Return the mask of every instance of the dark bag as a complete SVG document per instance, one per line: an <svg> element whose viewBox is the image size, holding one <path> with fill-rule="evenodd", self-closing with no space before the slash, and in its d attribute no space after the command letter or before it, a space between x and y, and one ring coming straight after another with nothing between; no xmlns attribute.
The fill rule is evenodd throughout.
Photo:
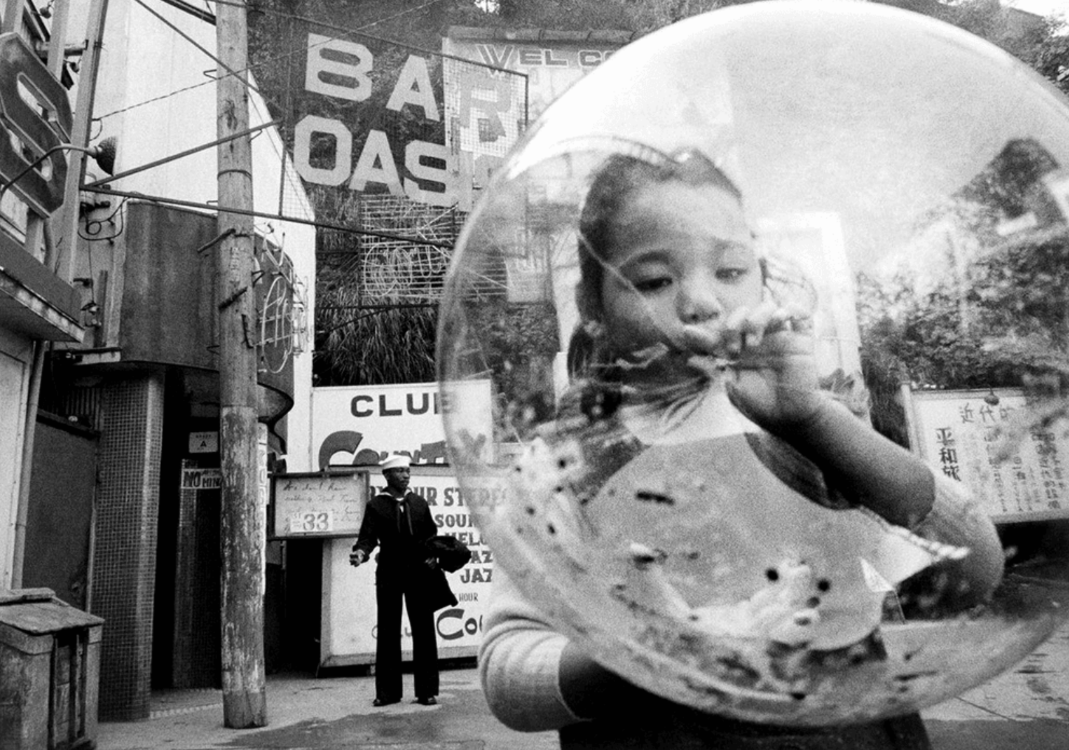
<svg viewBox="0 0 1069 750"><path fill-rule="evenodd" d="M432 612L447 606L456 606L458 600L449 585L443 570L439 568L428 571L427 589L427 600Z"/></svg>
<svg viewBox="0 0 1069 750"><path fill-rule="evenodd" d="M448 572L456 572L471 560L472 554L466 545L455 537L444 535L438 535L428 540L425 544L429 554L437 559L440 568Z"/></svg>

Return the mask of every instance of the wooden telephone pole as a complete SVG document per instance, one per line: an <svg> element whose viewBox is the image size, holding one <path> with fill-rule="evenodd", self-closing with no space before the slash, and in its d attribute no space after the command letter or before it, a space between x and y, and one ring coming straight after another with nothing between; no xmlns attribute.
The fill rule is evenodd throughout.
<svg viewBox="0 0 1069 750"><path fill-rule="evenodd" d="M265 519L259 501L257 469L257 371L255 295L253 289L253 219L248 213L253 210L251 142L248 134L223 142L218 149L219 265L217 302L219 311L220 436L222 487L222 674L224 725L231 728L261 727L267 724L263 632L263 546L265 542ZM217 44L219 59L217 99L217 133L220 139L248 131L247 38L246 8L242 5L223 3L217 5Z"/></svg>

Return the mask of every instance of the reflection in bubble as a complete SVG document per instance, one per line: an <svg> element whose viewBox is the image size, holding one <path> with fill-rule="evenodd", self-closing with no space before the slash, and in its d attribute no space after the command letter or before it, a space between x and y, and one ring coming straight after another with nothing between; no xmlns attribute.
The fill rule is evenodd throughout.
<svg viewBox="0 0 1069 750"><path fill-rule="evenodd" d="M1016 662L1060 623L1065 590L1064 508L1066 296L1069 130L1066 104L1000 52L952 28L895 10L849 3L761 3L692 19L625 48L553 105L502 169L465 230L442 312L439 355L443 385L489 375L496 386L494 458L468 449L464 401L451 399L445 425L466 492L495 499L470 506L501 567L556 628L602 663L643 688L688 706L747 720L806 725L859 721L916 710L965 690ZM967 438L969 421L987 421L982 438Z"/></svg>

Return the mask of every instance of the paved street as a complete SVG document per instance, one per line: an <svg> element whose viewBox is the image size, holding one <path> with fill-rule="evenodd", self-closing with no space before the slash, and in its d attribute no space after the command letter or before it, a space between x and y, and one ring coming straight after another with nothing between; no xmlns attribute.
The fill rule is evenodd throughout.
<svg viewBox="0 0 1069 750"><path fill-rule="evenodd" d="M98 739L98 750L205 750L209 748L281 748L373 750L550 750L557 747L553 733L525 734L509 731L491 716L483 698L474 667L441 671L440 704L430 708L411 703L411 674L405 674L407 700L391 706L375 708L370 705L374 696L374 677L349 677L273 676L268 679L268 727L252 730L233 730L222 727L222 700L218 691L180 691L153 694L153 718L143 722L101 723Z"/></svg>
<svg viewBox="0 0 1069 750"><path fill-rule="evenodd" d="M475 668L469 662L442 672L440 705L426 708L409 702L373 709L374 686L372 676L316 677L309 675L275 675L268 678L268 727L252 730L231 730L222 726L221 694L215 690L158 692L153 695L153 717L146 721L100 724L98 750L208 750L214 748L244 748L324 750L554 750L557 746L555 733L520 734L503 727L490 715L479 687ZM923 712L935 750L1067 750L1069 739L1069 627L1063 626L1054 636L1010 671L959 697ZM411 697L411 675L406 675L406 689Z"/></svg>

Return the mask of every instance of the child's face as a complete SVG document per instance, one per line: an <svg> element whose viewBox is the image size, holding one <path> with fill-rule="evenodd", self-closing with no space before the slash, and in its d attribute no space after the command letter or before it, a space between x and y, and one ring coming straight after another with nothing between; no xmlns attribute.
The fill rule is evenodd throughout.
<svg viewBox="0 0 1069 750"><path fill-rule="evenodd" d="M641 186L626 197L618 219L609 232L607 266L602 278L601 295L604 323L610 344L617 353L634 352L658 343L680 347L683 325L718 327L730 313L740 307L757 305L762 301L763 278L754 249L752 235L737 199L719 187L671 181Z"/></svg>

